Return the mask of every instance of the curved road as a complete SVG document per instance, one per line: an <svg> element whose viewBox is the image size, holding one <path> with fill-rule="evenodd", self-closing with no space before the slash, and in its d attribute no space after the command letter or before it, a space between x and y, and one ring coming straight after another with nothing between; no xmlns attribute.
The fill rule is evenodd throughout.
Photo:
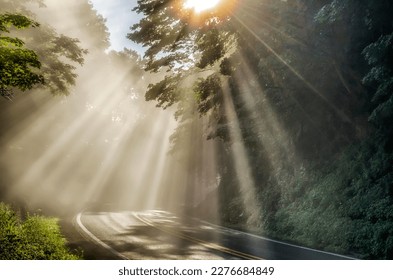
<svg viewBox="0 0 393 280"><path fill-rule="evenodd" d="M202 221L194 219L182 220L170 213L163 211L154 210L141 212L87 212L79 213L75 218L75 225L84 238L101 246L119 258L124 259L150 260L157 259L163 260L190 259L198 260L221 259L286 259L299 259L303 260L316 259L332 259L336 260L351 259L345 256L324 252L273 240L250 234L218 226Z"/></svg>

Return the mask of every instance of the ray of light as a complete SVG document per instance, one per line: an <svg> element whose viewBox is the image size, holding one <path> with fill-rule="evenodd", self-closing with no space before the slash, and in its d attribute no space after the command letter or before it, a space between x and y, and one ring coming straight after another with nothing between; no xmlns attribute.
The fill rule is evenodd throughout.
<svg viewBox="0 0 393 280"><path fill-rule="evenodd" d="M299 79L314 93L330 107L342 120L348 123L353 123L351 119L341 110L339 109L326 98L317 88L306 79L294 68L281 56L270 46L257 34L241 19L238 16L234 15L235 20L251 34L270 52L275 56L278 61L279 61L285 66Z"/></svg>
<svg viewBox="0 0 393 280"><path fill-rule="evenodd" d="M263 217L261 212L261 208L257 199L256 188L245 146L242 136L239 122L230 92L228 81L223 81L224 100L225 112L229 122L231 123L230 130L231 139L233 139L231 150L233 155L236 173L239 183L239 187L243 202L243 208L247 215L248 219L248 224L252 227L260 228L263 221Z"/></svg>
<svg viewBox="0 0 393 280"><path fill-rule="evenodd" d="M131 204L142 204L141 207L146 209L150 196L150 201L154 201L158 198L152 196L157 194L157 184L154 184L154 180L158 180L162 178L163 171L164 167L163 164L165 161L164 156L167 152L166 148L170 147L168 138L163 138L164 135L168 135L168 132L170 125L169 119L165 119L160 113L161 118L157 118L148 129L148 137L142 139L143 144L139 150L137 158L129 166L130 172L133 168L137 170L134 176L136 177L132 186L130 186L130 198Z"/></svg>
<svg viewBox="0 0 393 280"><path fill-rule="evenodd" d="M240 90L242 94L240 95L251 118L255 120L255 128L257 132L259 140L268 152L266 154L269 158L269 163L272 164L275 170L278 172L283 164L296 164L296 151L290 140L291 139L278 120L278 119L270 104L265 91L259 86L256 75L249 68L246 63L241 63L241 70L236 73L235 78L238 82ZM285 161L282 157L283 153L286 157Z"/></svg>
<svg viewBox="0 0 393 280"><path fill-rule="evenodd" d="M299 40L284 30L282 30L274 25L270 22L274 22L274 18L270 15L266 13L264 13L262 17L260 14L255 13L255 7L245 5L243 6L242 7L242 11L249 20L251 20L258 26L262 25L275 32L280 35L287 40L295 43L298 45L302 46L306 46L305 43Z"/></svg>
<svg viewBox="0 0 393 280"><path fill-rule="evenodd" d="M91 122L91 112L85 111L82 117L80 117L75 121L60 135L55 143L45 151L45 155L40 157L34 164L27 174L26 174L20 179L22 186L41 174L40 170L44 171L50 168L56 168L52 163L53 160L57 158L59 154L66 150L68 145L72 145L74 144L70 141L77 137L83 138L99 129L100 123L95 122ZM107 95L103 94L98 97L97 103L100 107L104 105L108 106L112 106L118 102L115 98L111 98ZM25 132L21 136L22 138L29 139L32 135ZM57 165L58 169L63 169L62 162ZM38 119L37 122L45 123L46 120ZM75 148L70 148L70 152L75 152ZM51 118L54 112L49 112Z"/></svg>
<svg viewBox="0 0 393 280"><path fill-rule="evenodd" d="M43 138L46 142L51 138L55 139L45 149L41 149L40 153L30 153L24 158L19 159L23 166L14 164L9 170L17 180L12 185L12 193L27 197L29 205L52 204L58 202L58 206L76 208L89 201L99 200L103 193L108 193L112 189L119 189L123 187L111 185L117 164L113 164L124 154L139 148L130 146L130 139L142 137L141 141L153 139L151 150L145 148L146 154L151 153L150 162L140 153L140 164L136 160L129 162L131 169L136 169L141 173L133 172L128 176L153 178L153 187L157 188L160 179L150 175L155 173L162 174L162 169L165 161L163 157L167 146L162 138L162 133L168 135L172 128L169 112L162 112L151 104L147 106L139 102L139 107L132 108L132 104L122 109L129 111L125 116L126 120L121 127L115 124L111 115L126 98L122 92L129 77L129 70L125 69L111 72L111 66L107 67L97 68L97 61L105 62L105 59L97 60L94 55L88 60L79 80L84 80L83 84L78 84L76 89L77 95L71 97L64 103L54 99L46 105L31 113L29 118L13 127L14 133L7 137L6 142L19 143L26 148L39 145ZM140 111L146 109L143 113L150 119L155 120L159 128L154 135L133 135ZM131 178L128 183L125 168L118 183L128 185L134 183ZM124 195L118 192L117 196L130 197L126 192L131 190L123 186ZM145 196L149 191L151 186L145 186L141 192ZM161 155L160 159L155 166L155 152ZM146 168L145 173L141 172L141 166L146 164L152 163ZM5 161L11 157L9 152L1 157ZM136 199L135 203L142 204L141 199ZM139 119L139 126L144 122ZM135 83L136 88L141 80ZM159 114L153 117L158 110ZM158 191L152 191L153 195ZM152 198L155 202L158 198ZM128 199L130 205L132 200Z"/></svg>

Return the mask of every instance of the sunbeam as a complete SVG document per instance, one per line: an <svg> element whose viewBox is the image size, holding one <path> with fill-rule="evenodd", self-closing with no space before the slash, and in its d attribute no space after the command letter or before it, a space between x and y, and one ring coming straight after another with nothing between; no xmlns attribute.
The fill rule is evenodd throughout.
<svg viewBox="0 0 393 280"><path fill-rule="evenodd" d="M255 227L255 229L261 228L263 219L256 193L256 187L251 170L245 146L242 138L240 126L232 100L230 96L230 91L226 81L224 81L223 89L224 91L224 103L226 115L228 116L228 120L231 124L230 131L231 138L233 139L233 146L231 150L235 163L235 167L237 177L239 184L240 193L242 197L243 209L246 213L248 219L247 221L250 227Z"/></svg>
<svg viewBox="0 0 393 280"><path fill-rule="evenodd" d="M245 61L241 65L241 70L238 71L234 77L238 84L242 93L241 97L251 118L255 120L255 130L259 137L261 143L268 152L267 154L269 163L273 165L274 170L274 174L278 174L284 165L293 165L294 167L299 164L296 159L296 151L288 134L279 122L277 117L270 104L266 93L257 82L257 78Z"/></svg>
<svg viewBox="0 0 393 280"><path fill-rule="evenodd" d="M312 84L295 69L281 56L271 47L254 31L249 26L245 24L243 20L238 17L239 16L234 15L234 17L239 24L246 29L249 33L253 35L258 42L259 42L276 57L278 61L279 61L284 65L297 77L314 93L329 106L333 110L334 110L341 119L348 123L352 123L352 120L340 109L336 106L329 100Z"/></svg>

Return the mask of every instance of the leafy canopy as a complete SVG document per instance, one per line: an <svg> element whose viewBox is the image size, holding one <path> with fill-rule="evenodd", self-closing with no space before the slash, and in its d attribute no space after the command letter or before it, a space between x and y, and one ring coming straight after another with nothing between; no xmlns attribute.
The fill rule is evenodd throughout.
<svg viewBox="0 0 393 280"><path fill-rule="evenodd" d="M207 100L217 101L221 98L207 97L206 93L219 96L220 92L212 91L205 91L202 99L200 93L204 82L208 84L221 82L217 73L222 69L228 69L228 60L226 59L236 42L236 37L227 23L231 20L228 14L221 13L219 9L203 13L196 13L191 9L183 7L184 1L178 0L139 0L137 7L133 10L144 15L140 22L131 27L132 31L127 37L147 48L144 56L146 64L145 70L156 73L164 71L168 72L159 82L150 85L146 93L146 99L159 101L156 106L166 108L175 104L180 105L176 116L183 116L187 105L183 101L188 98L186 93L194 92L195 102L199 103L199 112L203 114L208 112L210 108L216 107L212 104L205 104Z"/></svg>
<svg viewBox="0 0 393 280"><path fill-rule="evenodd" d="M20 14L13 14L8 13L4 14L0 14L0 93L2 96L9 97L11 88L14 87L18 88L23 91L31 88L36 84L44 84L44 77L35 71L40 68L41 64L36 53L32 50L26 48L24 43L21 39L7 36L4 36L4 33L10 33L10 28L13 27L20 29L39 26L39 24L27 17Z"/></svg>
<svg viewBox="0 0 393 280"><path fill-rule="evenodd" d="M31 11L30 6L35 4L40 8L46 8L42 0L3 0L0 10L0 14L3 15L3 23L1 27L13 35L12 37L0 35L4 38L3 42L7 46L2 46L7 55L2 56L3 63L8 59L12 58L21 65L9 64L7 66L8 71L2 75L9 84L6 88L4 84L2 92L10 98L13 89L25 91L32 88L36 85L48 90L53 94L69 94L77 79L76 68L77 64L82 65L84 61L84 56L88 53L86 49L81 48L79 40L60 34L52 27L46 24L39 25L36 20L37 15ZM10 83L10 77L14 77L13 83ZM0 33L7 32L0 30Z"/></svg>

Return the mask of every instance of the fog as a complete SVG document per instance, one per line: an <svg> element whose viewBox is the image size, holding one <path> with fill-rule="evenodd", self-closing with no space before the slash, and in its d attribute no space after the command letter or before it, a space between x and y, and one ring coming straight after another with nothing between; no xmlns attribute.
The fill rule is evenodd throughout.
<svg viewBox="0 0 393 280"><path fill-rule="evenodd" d="M212 165L210 174L203 174L205 180L214 182L192 190L197 184L187 187L195 177L191 175L194 155L182 160L170 153L170 137L177 125L171 110L156 108L154 102L145 102L144 95L147 86L155 77L143 72L138 64L140 57L133 51L125 50L121 53L109 51L104 47L106 32L99 27L90 27L101 20L86 1L73 0L69 1L45 1L47 7L41 8L32 4L28 7L37 15L37 21L54 27L58 33L79 39L82 47L88 50L83 66L77 66L78 77L69 96L53 96L44 89L37 89L31 92L16 93L12 101L4 99L0 101L1 111L1 130L0 155L2 196L8 201L22 205L32 211L40 210L56 214L71 214L86 208L147 209L165 208L174 211L183 209L185 205L197 205L216 187L212 143L206 142L203 133L197 133L182 143L184 150L198 149L198 161L203 162L207 168Z"/></svg>

